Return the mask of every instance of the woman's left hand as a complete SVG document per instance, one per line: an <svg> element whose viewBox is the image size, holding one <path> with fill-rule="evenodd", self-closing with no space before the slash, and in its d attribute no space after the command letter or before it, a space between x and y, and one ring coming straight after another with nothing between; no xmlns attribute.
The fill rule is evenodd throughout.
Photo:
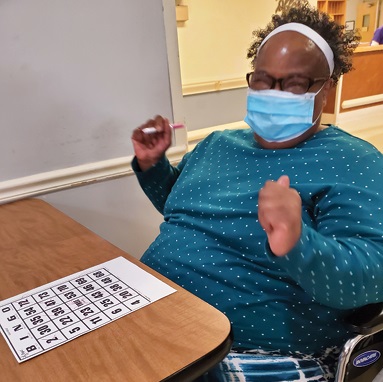
<svg viewBox="0 0 383 382"><path fill-rule="evenodd" d="M276 256L284 256L293 248L301 236L302 204L301 198L296 190L290 187L290 181L287 175L283 175L276 181L267 181L259 193L258 208L258 216L260 224L265 231L267 235L270 248Z"/></svg>

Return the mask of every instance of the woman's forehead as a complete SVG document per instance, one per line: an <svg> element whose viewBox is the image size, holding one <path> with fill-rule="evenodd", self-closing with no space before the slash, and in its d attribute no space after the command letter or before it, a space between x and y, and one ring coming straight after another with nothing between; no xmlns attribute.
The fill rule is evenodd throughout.
<svg viewBox="0 0 383 382"><path fill-rule="evenodd" d="M261 67L265 67L289 71L296 68L298 72L303 71L307 71L324 75L328 72L328 66L327 61L322 51L318 48L314 42L307 37L295 31L285 31L272 36L262 47L259 52L256 62L257 69Z"/></svg>

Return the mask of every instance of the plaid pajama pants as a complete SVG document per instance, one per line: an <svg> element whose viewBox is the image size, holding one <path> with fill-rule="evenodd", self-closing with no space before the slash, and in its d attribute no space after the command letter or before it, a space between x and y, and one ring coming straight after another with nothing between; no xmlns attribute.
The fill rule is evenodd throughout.
<svg viewBox="0 0 383 382"><path fill-rule="evenodd" d="M333 382L336 358L334 354L334 349L330 349L332 350L320 359L309 356L301 355L295 356L286 356L274 353L269 353L257 351L250 351L243 353L231 352L221 363L194 382L294 382ZM324 357L327 364L323 362ZM328 363L333 365L329 367Z"/></svg>

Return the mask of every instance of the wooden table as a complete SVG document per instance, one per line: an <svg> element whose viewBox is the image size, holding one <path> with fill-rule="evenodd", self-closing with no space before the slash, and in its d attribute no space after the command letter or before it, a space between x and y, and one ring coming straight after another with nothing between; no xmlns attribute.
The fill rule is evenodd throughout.
<svg viewBox="0 0 383 382"><path fill-rule="evenodd" d="M231 324L222 313L130 256L43 201L36 199L28 199L0 206L0 300L8 298L120 256L125 257L173 287L177 292L82 336L29 360L19 364L0 334L0 380L21 382L44 381L114 381L135 382L166 381L191 381L219 362L229 352L232 341Z"/></svg>

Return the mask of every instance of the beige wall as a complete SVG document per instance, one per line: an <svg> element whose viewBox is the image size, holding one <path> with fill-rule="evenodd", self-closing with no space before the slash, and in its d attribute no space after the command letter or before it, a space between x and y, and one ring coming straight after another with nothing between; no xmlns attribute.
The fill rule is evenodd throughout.
<svg viewBox="0 0 383 382"><path fill-rule="evenodd" d="M357 20L357 17L358 5L364 2L363 0L347 0L346 7L346 21ZM371 27L375 30L378 27L383 25L383 0L371 0L371 3L377 3L378 5L377 11L376 20L373 20L373 23L377 23ZM364 42L370 43L370 41L361 41Z"/></svg>
<svg viewBox="0 0 383 382"><path fill-rule="evenodd" d="M278 2L274 0L181 0L177 4L188 5L189 20L183 23L178 23L178 35L182 84L186 84L242 78L249 69L250 64L246 57L247 51L252 39L252 31L259 27L264 27L270 20L271 15L275 12ZM316 5L316 1L309 0L311 4Z"/></svg>

